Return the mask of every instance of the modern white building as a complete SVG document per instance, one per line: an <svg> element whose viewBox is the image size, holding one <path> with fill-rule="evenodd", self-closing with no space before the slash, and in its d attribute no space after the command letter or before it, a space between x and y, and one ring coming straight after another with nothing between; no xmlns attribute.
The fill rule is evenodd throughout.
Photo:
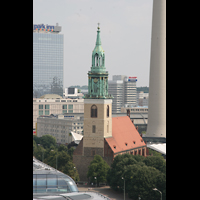
<svg viewBox="0 0 200 200"><path fill-rule="evenodd" d="M123 75L114 75L113 78L113 80L109 80L108 83L108 92L113 96L112 111L114 113L120 113L121 111L121 107L122 107L126 105L136 106L136 85L137 77L130 77Z"/></svg>
<svg viewBox="0 0 200 200"><path fill-rule="evenodd" d="M33 129L37 128L36 127L37 118L40 116L45 115L55 114L68 113L83 113L84 111L84 99L65 99L58 95L54 94L46 94L39 98L33 98Z"/></svg>
<svg viewBox="0 0 200 200"><path fill-rule="evenodd" d="M143 113L148 114L148 107L147 106L141 107L140 106L134 107L126 106L121 108L121 113L127 113L127 110L130 110L130 113Z"/></svg>
<svg viewBox="0 0 200 200"><path fill-rule="evenodd" d="M149 94L150 93L145 93L142 91L138 92L137 93L137 106L148 106Z"/></svg>
<svg viewBox="0 0 200 200"><path fill-rule="evenodd" d="M65 92L63 94L64 99L65 98L69 98L76 99L76 98L80 99L85 95L83 93L79 93L78 90L78 88L65 88Z"/></svg>
<svg viewBox="0 0 200 200"><path fill-rule="evenodd" d="M50 135L51 135L56 138L57 143L62 144L68 144L72 142L72 141L81 140L82 136L83 128L83 117L79 116L72 116L66 115L59 114L61 115L42 116L38 117L37 120L37 128L36 133L37 131L37 136L40 137L47 134ZM81 137L77 139L77 134L81 135L79 136Z"/></svg>

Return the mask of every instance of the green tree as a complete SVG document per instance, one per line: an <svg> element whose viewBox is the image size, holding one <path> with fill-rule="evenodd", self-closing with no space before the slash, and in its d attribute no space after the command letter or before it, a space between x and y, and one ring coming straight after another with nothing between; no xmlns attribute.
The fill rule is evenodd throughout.
<svg viewBox="0 0 200 200"><path fill-rule="evenodd" d="M163 173L166 173L166 162L163 157L155 156L148 156L142 161L146 164L145 165L153 167L157 169Z"/></svg>
<svg viewBox="0 0 200 200"><path fill-rule="evenodd" d="M73 148L75 147L71 147L68 151L68 152L71 157L72 160L73 158L73 153L75 149Z"/></svg>
<svg viewBox="0 0 200 200"><path fill-rule="evenodd" d="M35 144L40 144L40 137L38 137L35 135L33 135L33 140L37 143Z"/></svg>
<svg viewBox="0 0 200 200"><path fill-rule="evenodd" d="M111 187L112 189L116 190L123 191L124 184L122 180L121 180L124 175L124 174L130 164L131 165L136 164L137 162L132 155L128 154L124 154L122 155L118 155L115 157L110 169L108 172L107 179L108 183Z"/></svg>
<svg viewBox="0 0 200 200"><path fill-rule="evenodd" d="M130 166L128 171L125 173L130 176L125 176L128 178L127 181L127 190L126 188L129 197L134 199L138 199L139 195L140 196L142 200L150 200L148 199L154 200L158 200L161 198L160 197L159 193L155 193L152 189L156 187L157 189L157 177L162 173L158 170L152 167L145 166L140 166L136 164L137 165Z"/></svg>
<svg viewBox="0 0 200 200"><path fill-rule="evenodd" d="M56 149L52 151L49 149L48 157L45 159L45 163L46 163L51 166L55 168L56 168L56 158L57 160L57 170L58 170L68 175L76 181L79 181L79 175L77 170L74 164L73 164L71 156L69 155L67 151L67 147L63 145L60 145L56 151Z"/></svg>
<svg viewBox="0 0 200 200"><path fill-rule="evenodd" d="M138 199L139 195L143 200L151 199L152 200L160 200L160 194L153 191L153 188L157 188L162 192L163 196L163 200L167 199L166 198L166 173L165 175L166 169L166 164L165 160L161 157L149 158L154 156L144 157L136 155L124 154L123 155L119 155L115 157L110 169L109 169L107 177L108 184L115 190L123 191L124 187L124 180L122 180L122 176L125 180L126 186L126 193L128 193L129 197L133 199Z"/></svg>
<svg viewBox="0 0 200 200"><path fill-rule="evenodd" d="M90 181L95 183L96 182L97 182L97 187L99 184L99 182L106 182L107 178L106 180L108 169L109 171L109 166L103 159L100 155L95 155L93 160L91 162L88 168L87 177L90 178ZM95 180L94 176L95 177L98 179Z"/></svg>
<svg viewBox="0 0 200 200"><path fill-rule="evenodd" d="M68 161L68 163L67 163L60 168L60 172L61 171L69 176L76 182L80 180L78 172L73 162L72 161Z"/></svg>
<svg viewBox="0 0 200 200"><path fill-rule="evenodd" d="M41 145L46 149L47 148L51 148L51 146L55 147L56 145L56 141L55 137L54 137L50 135L43 135L40 139Z"/></svg>
<svg viewBox="0 0 200 200"><path fill-rule="evenodd" d="M79 175L77 170L75 166L72 161L73 159L73 154L74 148L70 148L69 151L67 146L61 144L59 147L57 147L55 138L49 135L45 135L39 138L38 136L33 137L33 155L38 159L41 161L42 161L42 157L44 154L44 162L54 168L56 168L56 162L57 164L57 170L58 170L68 175L74 179L75 181L79 181Z"/></svg>
<svg viewBox="0 0 200 200"><path fill-rule="evenodd" d="M37 147L37 145L34 139L33 140L33 156L35 151L36 151Z"/></svg>
<svg viewBox="0 0 200 200"><path fill-rule="evenodd" d="M68 147L62 144L60 146L59 144L58 151L63 151L68 152Z"/></svg>
<svg viewBox="0 0 200 200"><path fill-rule="evenodd" d="M36 143L37 144L41 144L45 149L53 147L51 148L57 148L56 141L55 137L54 137L50 135L43 135L42 137L38 137L34 135L33 138L33 139Z"/></svg>
<svg viewBox="0 0 200 200"><path fill-rule="evenodd" d="M149 154L150 155L156 156L163 157L161 153L154 150L150 148L148 148Z"/></svg>
<svg viewBox="0 0 200 200"><path fill-rule="evenodd" d="M46 153L45 154L46 150L42 147L44 146L39 145L41 146L37 145L36 145L34 149L33 155L39 160L42 161L43 159L43 154L45 157Z"/></svg>

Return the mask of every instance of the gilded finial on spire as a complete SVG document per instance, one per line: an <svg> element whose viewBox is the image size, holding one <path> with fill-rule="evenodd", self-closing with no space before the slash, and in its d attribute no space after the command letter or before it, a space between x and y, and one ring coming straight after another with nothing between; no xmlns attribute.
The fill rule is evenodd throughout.
<svg viewBox="0 0 200 200"><path fill-rule="evenodd" d="M99 28L100 24L99 22L98 25L98 29L100 29L100 26Z"/></svg>

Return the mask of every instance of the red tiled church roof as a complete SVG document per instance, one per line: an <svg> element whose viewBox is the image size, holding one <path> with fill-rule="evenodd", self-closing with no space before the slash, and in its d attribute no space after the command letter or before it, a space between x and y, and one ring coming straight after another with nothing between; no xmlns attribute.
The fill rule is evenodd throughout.
<svg viewBox="0 0 200 200"><path fill-rule="evenodd" d="M136 129L134 125L128 116L123 116L121 117L113 117L112 120L112 137L108 138L105 138L107 142L111 148L114 153L117 153L123 151L129 150L135 148L137 148L141 146L145 146L146 145L139 133Z"/></svg>

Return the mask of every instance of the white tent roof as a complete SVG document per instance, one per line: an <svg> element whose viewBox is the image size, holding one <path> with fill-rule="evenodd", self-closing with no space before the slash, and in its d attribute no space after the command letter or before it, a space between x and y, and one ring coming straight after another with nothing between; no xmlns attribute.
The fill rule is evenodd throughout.
<svg viewBox="0 0 200 200"><path fill-rule="evenodd" d="M71 140L78 144L81 140L83 137L81 134L77 134L77 133L71 131L71 132L73 139Z"/></svg>
<svg viewBox="0 0 200 200"><path fill-rule="evenodd" d="M156 143L152 144L150 143L146 145L148 146L147 147L159 152L165 155L166 155L166 143L160 143L154 144Z"/></svg>

